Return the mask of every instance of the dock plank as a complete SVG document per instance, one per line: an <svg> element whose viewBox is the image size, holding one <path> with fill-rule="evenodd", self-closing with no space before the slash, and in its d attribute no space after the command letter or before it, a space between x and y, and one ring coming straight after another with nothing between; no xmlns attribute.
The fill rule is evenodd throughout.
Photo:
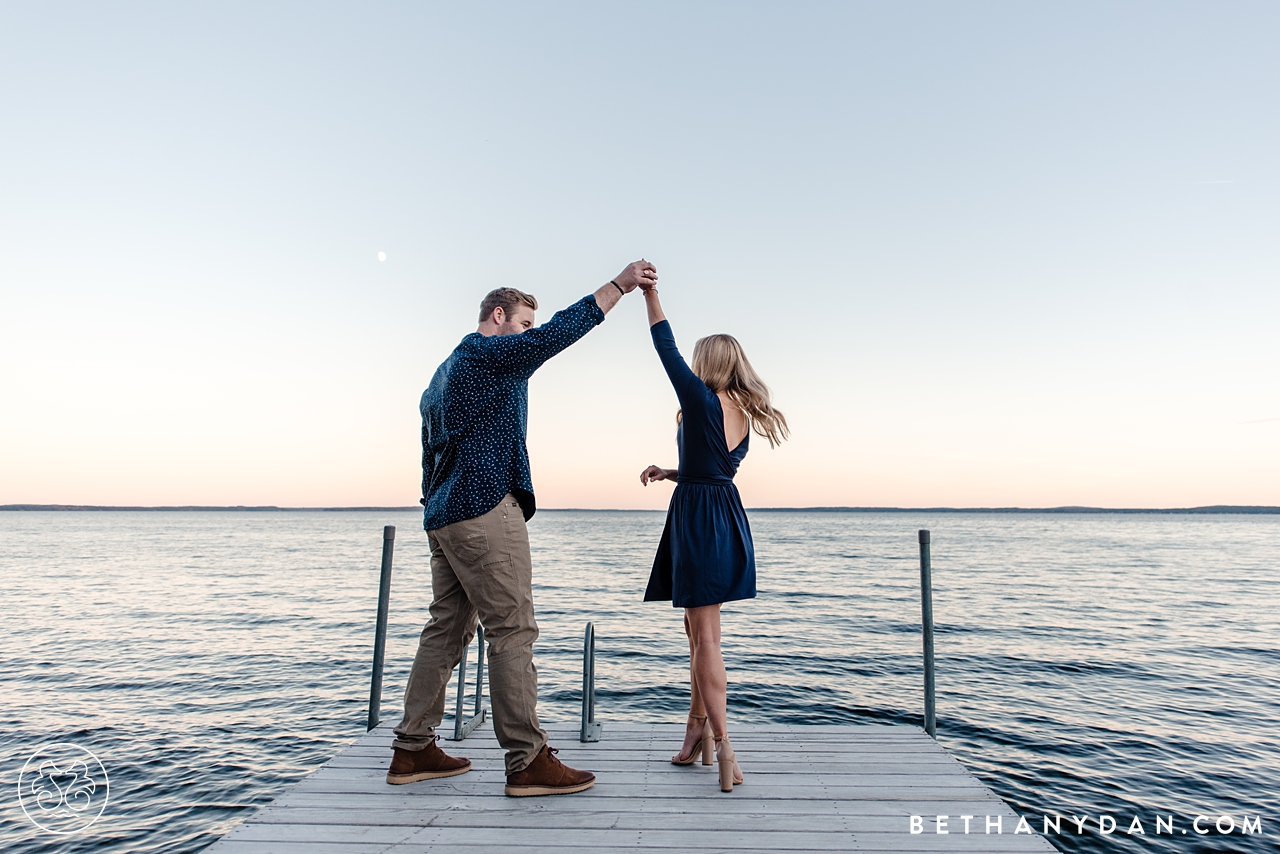
<svg viewBox="0 0 1280 854"><path fill-rule="evenodd" d="M764 725L734 727L735 748L748 781L728 794L719 792L715 766L674 766L668 761L684 734L681 724L606 724L600 743L579 744L576 727L553 725L546 728L565 763L595 771L600 781L591 790L570 796L517 799L504 796L503 753L487 722L463 743L443 742L446 751L473 759L473 771L456 777L392 787L384 782L393 734L386 724L365 735L208 848L214 854L317 852L321 854L419 854L464 848L470 852L598 852L721 851L745 854L851 851L916 852L1053 852L1053 846L1039 834L1015 834L1017 814L917 727L883 725L849 726ZM933 834L933 817L975 815L974 829L981 830L984 816L1004 816L1003 834L965 833L954 819L950 835ZM924 816L925 833L910 833L912 815Z"/></svg>

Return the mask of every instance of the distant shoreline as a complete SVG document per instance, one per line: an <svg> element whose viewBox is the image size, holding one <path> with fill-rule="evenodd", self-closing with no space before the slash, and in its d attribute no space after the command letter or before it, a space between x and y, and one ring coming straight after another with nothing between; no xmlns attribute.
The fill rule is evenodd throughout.
<svg viewBox="0 0 1280 854"><path fill-rule="evenodd" d="M1138 514L1235 515L1280 515L1280 506L1214 505L1188 508L1108 508L1077 506L1040 508L1002 507L933 507L915 508L893 507L773 507L747 508L753 512L895 513L971 513L994 514ZM419 506L288 507L266 506L120 506L18 504L0 505L0 511L62 512L69 511L96 511L199 512L212 511L267 512L395 512L422 511ZM582 512L663 512L658 510L648 511L584 508L541 508L545 512L569 511Z"/></svg>

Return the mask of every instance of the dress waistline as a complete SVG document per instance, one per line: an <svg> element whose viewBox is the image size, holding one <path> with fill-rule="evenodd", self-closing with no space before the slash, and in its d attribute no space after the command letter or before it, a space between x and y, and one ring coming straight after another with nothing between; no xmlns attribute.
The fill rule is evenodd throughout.
<svg viewBox="0 0 1280 854"><path fill-rule="evenodd" d="M720 486L731 486L734 482L732 477L720 476L706 476L702 477L677 475L677 484L690 484Z"/></svg>

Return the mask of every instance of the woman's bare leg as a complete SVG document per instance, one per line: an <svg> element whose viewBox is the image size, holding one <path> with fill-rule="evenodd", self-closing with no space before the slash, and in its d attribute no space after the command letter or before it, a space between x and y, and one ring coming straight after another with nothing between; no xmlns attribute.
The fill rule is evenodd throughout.
<svg viewBox="0 0 1280 854"><path fill-rule="evenodd" d="M690 714L701 717L706 715L704 704L694 674L694 644L687 611L684 620L684 625L689 644L690 658L690 684L691 688L690 701Z"/></svg>
<svg viewBox="0 0 1280 854"><path fill-rule="evenodd" d="M694 647L687 609L684 619L684 628L689 641L690 657L690 704L689 719L686 723L686 731L683 744L677 757L687 759L701 739L703 734L703 724L706 713L693 669Z"/></svg>
<svg viewBox="0 0 1280 854"><path fill-rule="evenodd" d="M721 637L720 604L686 609L692 652L692 675L714 735L721 738L727 735L727 677L721 650ZM739 771L734 777L742 777Z"/></svg>
<svg viewBox="0 0 1280 854"><path fill-rule="evenodd" d="M726 731L726 691L727 679L721 651L720 604L686 609L686 619L689 631L691 651L691 677L700 701L716 736L723 736Z"/></svg>

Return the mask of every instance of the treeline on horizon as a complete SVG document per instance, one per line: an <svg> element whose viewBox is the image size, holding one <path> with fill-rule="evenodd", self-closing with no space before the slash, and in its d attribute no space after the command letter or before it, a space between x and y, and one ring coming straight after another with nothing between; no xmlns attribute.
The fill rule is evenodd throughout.
<svg viewBox="0 0 1280 854"><path fill-rule="evenodd" d="M1203 515L1226 514L1280 514L1280 506L1242 505L1212 505L1186 508L1109 508L1078 506L1041 508L1003 507L977 507L973 508L945 507L906 508L902 507L770 507L748 508L751 512L906 513L1067 514L1184 514ZM354 512L361 511L394 512L420 511L420 506L293 507L236 505L232 506L120 506L33 504L0 504L0 511L139 511L162 512L188 511L295 512ZM587 508L539 508L544 512L637 512Z"/></svg>

